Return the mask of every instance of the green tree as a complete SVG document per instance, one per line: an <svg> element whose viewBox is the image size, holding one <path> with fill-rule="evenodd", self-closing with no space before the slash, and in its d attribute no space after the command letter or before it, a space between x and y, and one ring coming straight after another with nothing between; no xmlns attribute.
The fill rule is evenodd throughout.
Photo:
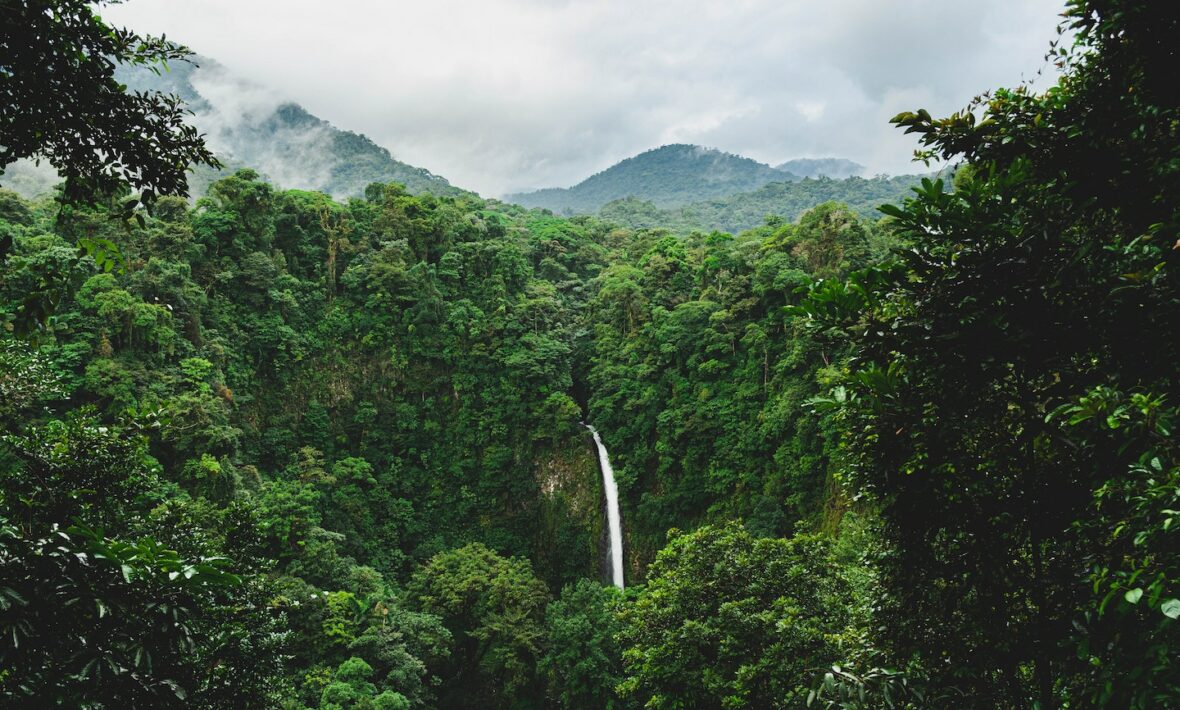
<svg viewBox="0 0 1180 710"><path fill-rule="evenodd" d="M212 546L196 545L196 554L186 557L152 539L134 536L133 523L156 492L141 436L100 424L83 412L2 437L0 451L5 493L0 503L0 631L5 639L0 654L5 670L0 676L0 698L7 704L43 703L95 707L150 707L199 699L203 707L226 707L231 698L238 707L264 707L274 699L282 643L261 601Z"/></svg>
<svg viewBox="0 0 1180 710"><path fill-rule="evenodd" d="M140 36L124 28L110 27L96 14L91 3L75 0L35 0L3 4L5 19L0 34L0 130L0 170L20 158L43 157L66 179L66 197L75 198L112 193L128 183L150 204L155 196L187 193L186 171L192 163L219 166L196 129L184 120L186 112L178 97L156 93L130 93L113 77L117 62L165 69L168 61L182 61L191 54L186 48L160 38Z"/></svg>
<svg viewBox="0 0 1180 710"><path fill-rule="evenodd" d="M969 110L938 120L924 111L902 114L894 121L919 135L927 156L970 164L951 192L941 180L927 180L903 208L884 208L912 246L898 267L857 275L848 285L820 284L806 307L823 325L854 334L856 348L849 376L835 393L848 435L847 476L854 492L874 500L883 523L880 617L876 641L897 667L917 659L935 687L960 689L967 707L1165 707L1180 699L1176 657L1180 590L1174 545L1161 535L1175 495L1177 451L1169 436L1180 379L1176 337L1180 301L1175 236L1180 230L1175 162L1180 109L1172 86L1176 60L1170 37L1180 29L1180 13L1171 5L1131 0L1071 0L1065 17L1073 45L1054 47L1050 55L1063 70L1057 85L1039 94L1027 88L994 91Z"/></svg>
<svg viewBox="0 0 1180 710"><path fill-rule="evenodd" d="M650 567L648 583L621 613L623 656L626 678L619 689L649 708L804 707L814 668L830 665L840 654L835 639L848 625L848 587L831 559L826 541L817 536L801 536L791 539L755 538L734 523L723 527L705 526L692 533L675 536Z"/></svg>
<svg viewBox="0 0 1180 710"><path fill-rule="evenodd" d="M430 707L434 698L434 689L440 680L429 669L439 668L450 653L452 635L437 616L407 610L395 604L381 608L380 623L372 625L348 646L350 652L365 659L373 668L379 686L391 689L404 696L412 707Z"/></svg>
<svg viewBox="0 0 1180 710"><path fill-rule="evenodd" d="M407 587L410 602L421 610L441 616L457 643L446 694L439 698L443 706L456 707L465 704L465 698L478 697L496 707L509 707L518 702L528 703L537 696L535 667L544 637L543 619L548 593L544 583L534 577L530 563L525 559L503 557L481 544L473 543L462 548L437 555L416 573Z"/></svg>
<svg viewBox="0 0 1180 710"><path fill-rule="evenodd" d="M581 580L563 589L559 598L550 603L546 612L546 635L549 646L538 665L538 670L547 680L549 697L561 708L620 708L629 706L616 695L615 689L622 679L621 649L616 638L623 628L617 613L622 604L621 594L617 589L589 580Z"/></svg>
<svg viewBox="0 0 1180 710"><path fill-rule="evenodd" d="M321 696L319 708L323 710L408 710L411 704L402 694L391 691L379 691L371 681L373 669L363 660L354 656L340 664L334 673L332 681L324 689Z"/></svg>
<svg viewBox="0 0 1180 710"><path fill-rule="evenodd" d="M845 205L833 202L826 202L804 213L789 242L791 253L802 262L804 269L817 278L829 278L842 275L854 268L861 268L868 264L870 253L870 230L866 228L861 219Z"/></svg>

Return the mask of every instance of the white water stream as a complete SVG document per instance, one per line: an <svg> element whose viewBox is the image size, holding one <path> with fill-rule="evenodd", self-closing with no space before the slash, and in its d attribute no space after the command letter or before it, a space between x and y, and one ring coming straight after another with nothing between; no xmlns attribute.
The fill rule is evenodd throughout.
<svg viewBox="0 0 1180 710"><path fill-rule="evenodd" d="M606 500L610 542L610 554L612 566L612 583L620 589L624 588L622 528L618 500L618 491L613 472L606 449L598 433L594 427L586 425L592 436L597 449L598 456L603 478L603 484Z"/></svg>

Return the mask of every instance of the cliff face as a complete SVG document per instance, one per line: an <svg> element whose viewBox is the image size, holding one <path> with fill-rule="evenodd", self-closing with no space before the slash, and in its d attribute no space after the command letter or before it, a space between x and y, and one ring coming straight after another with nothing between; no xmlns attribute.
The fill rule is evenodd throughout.
<svg viewBox="0 0 1180 710"><path fill-rule="evenodd" d="M539 530L535 540L533 558L537 570L550 570L547 581L555 592L560 590L560 580L587 577L609 580L607 541L601 478L594 448L588 431L579 430L548 450L536 463L536 474L541 493L538 512Z"/></svg>

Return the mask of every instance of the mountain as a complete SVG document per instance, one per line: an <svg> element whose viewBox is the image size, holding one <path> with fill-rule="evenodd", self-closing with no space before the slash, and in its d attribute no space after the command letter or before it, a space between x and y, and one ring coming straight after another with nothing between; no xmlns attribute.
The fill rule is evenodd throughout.
<svg viewBox="0 0 1180 710"><path fill-rule="evenodd" d="M670 208L662 208L651 202L628 197L603 205L598 214L604 220L632 228L666 228L678 233L719 231L737 233L763 224L768 214L794 221L806 210L828 201L843 202L863 217L874 219L880 216L876 208L883 203L899 204L921 180L921 175L866 178L854 177L838 180L823 177L818 179L806 178L799 181L769 183L756 190Z"/></svg>
<svg viewBox="0 0 1180 710"><path fill-rule="evenodd" d="M411 194L453 195L465 192L430 171L398 161L385 149L362 134L342 130L266 88L245 81L211 59L196 56L195 65L180 61L158 75L145 66L121 66L116 76L132 90L173 92L183 98L193 112L192 122L206 135L207 142L225 166L220 172L199 166L190 177L190 191L193 197L202 195L210 182L241 167L253 168L269 181L284 188L322 191L339 199L361 195L369 183L394 181L404 184ZM46 192L59 180L52 169L23 161L10 167L0 179L0 183L28 196Z"/></svg>
<svg viewBox="0 0 1180 710"><path fill-rule="evenodd" d="M839 158L797 158L776 166L777 170L791 173L803 177L819 178L824 177L839 179L851 177L862 177L866 169L863 165L850 160Z"/></svg>
<svg viewBox="0 0 1180 710"><path fill-rule="evenodd" d="M559 213L592 213L611 201L629 197L635 197L665 208L757 189L769 183L796 180L796 176L751 159L705 147L683 144L673 144L654 149L624 160L570 188L553 188L504 196L504 200L530 207L546 208Z"/></svg>
<svg viewBox="0 0 1180 710"><path fill-rule="evenodd" d="M247 82L209 58L196 57L196 65L180 62L160 76L145 67L122 67L118 76L133 90L161 90L180 95L194 112L193 122L206 133L209 144L228 167L250 166L281 187L322 191L339 198L360 195L369 183L395 181L404 184L410 193L455 194L462 191L427 170L398 161L388 151L364 135L338 128L268 89ZM199 174L193 192L201 191L207 183Z"/></svg>

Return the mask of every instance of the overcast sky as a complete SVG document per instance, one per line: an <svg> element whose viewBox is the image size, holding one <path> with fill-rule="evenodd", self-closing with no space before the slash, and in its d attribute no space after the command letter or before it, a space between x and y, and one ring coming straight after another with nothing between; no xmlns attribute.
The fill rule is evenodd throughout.
<svg viewBox="0 0 1180 710"><path fill-rule="evenodd" d="M701 144L776 164L793 157L846 157L867 165L871 172L910 172L914 141L886 123L893 114L922 107L937 113L951 113L981 91L1034 78L1055 31L1063 0L679 0L597 0L590 2L547 0L131 0L101 10L107 20L184 43L247 79L268 86L342 128L364 133L406 162L423 167L487 196L536 187L568 186L635 153L673 141Z"/></svg>

